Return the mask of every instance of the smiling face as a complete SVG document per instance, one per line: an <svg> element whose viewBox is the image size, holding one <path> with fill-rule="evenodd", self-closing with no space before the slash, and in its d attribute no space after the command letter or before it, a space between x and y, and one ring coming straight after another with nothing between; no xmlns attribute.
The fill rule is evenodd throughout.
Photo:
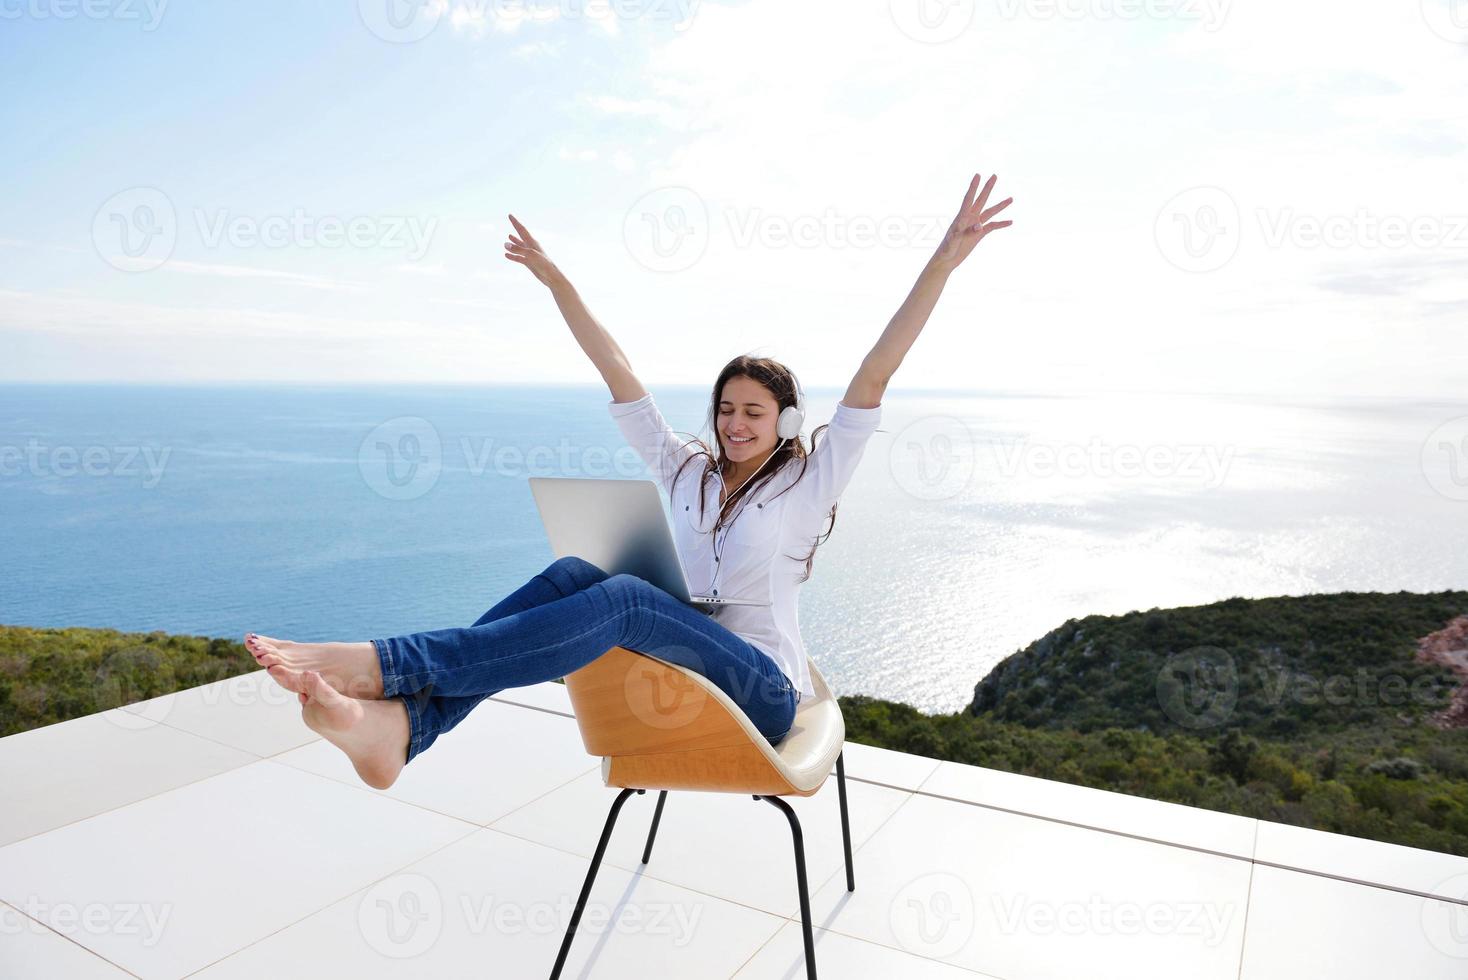
<svg viewBox="0 0 1468 980"><path fill-rule="evenodd" d="M716 421L716 430L725 455L737 466L749 461L760 461L780 444L777 434L778 405L773 394L761 384L746 376L734 376L726 382L720 396Z"/></svg>

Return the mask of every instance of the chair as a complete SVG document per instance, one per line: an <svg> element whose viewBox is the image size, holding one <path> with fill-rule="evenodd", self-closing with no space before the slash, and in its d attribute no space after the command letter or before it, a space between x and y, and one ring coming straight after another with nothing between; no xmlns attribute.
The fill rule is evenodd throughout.
<svg viewBox="0 0 1468 980"><path fill-rule="evenodd" d="M791 827L803 930L807 977L814 980L816 971L802 829L794 810L781 796L814 796L836 764L847 886L853 892L854 884L843 758L844 723L837 700L813 664L809 665L816 697L801 700L790 732L773 746L724 692L696 671L618 646L564 678L587 753L601 756L604 785L623 788L613 802L550 978L559 978L620 809L630 795L652 789L660 791L642 858L647 864L669 789L749 794L782 810Z"/></svg>

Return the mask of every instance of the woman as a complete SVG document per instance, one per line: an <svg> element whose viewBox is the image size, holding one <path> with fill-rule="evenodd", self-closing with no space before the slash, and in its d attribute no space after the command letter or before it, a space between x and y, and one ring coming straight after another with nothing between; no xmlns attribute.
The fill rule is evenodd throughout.
<svg viewBox="0 0 1468 980"><path fill-rule="evenodd" d="M245 645L275 681L298 695L305 724L344 751L367 786L390 788L404 767L483 699L503 689L562 678L619 645L697 670L725 691L768 739L776 743L790 730L799 698L813 693L795 617L795 590L808 577L819 530L833 510L880 415L880 402L888 382L924 326L949 275L987 234L1013 222L989 220L1013 199L985 208L996 179L992 174L981 191L975 173L956 217L905 301L852 379L820 445L807 454L799 438L799 392L790 370L768 358L737 357L720 373L711 395L710 418L718 453L697 440L685 443L672 433L621 350L531 234L511 215L516 232L505 245L507 259L524 265L549 288L576 339L606 381L614 399L608 409L672 501L676 543L693 587L769 604L718 606L708 615L639 578L605 571L576 557L560 559L485 613L471 627L443 629L363 642L295 643L247 633ZM801 542L812 546L803 559L787 553Z"/></svg>

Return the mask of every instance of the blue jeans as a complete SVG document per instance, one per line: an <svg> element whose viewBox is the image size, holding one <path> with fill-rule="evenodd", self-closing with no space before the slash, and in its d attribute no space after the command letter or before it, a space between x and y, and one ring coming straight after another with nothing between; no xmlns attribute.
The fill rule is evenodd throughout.
<svg viewBox="0 0 1468 980"><path fill-rule="evenodd" d="M482 700L506 688L531 685L564 677L619 645L694 670L711 681L740 707L761 734L774 744L793 726L797 697L794 686L771 657L696 608L634 575L612 575L574 555L559 559L493 607L468 628L449 628L373 640L379 658L385 698L401 698L407 709L411 731L407 762L431 745L437 735L454 727Z"/></svg>

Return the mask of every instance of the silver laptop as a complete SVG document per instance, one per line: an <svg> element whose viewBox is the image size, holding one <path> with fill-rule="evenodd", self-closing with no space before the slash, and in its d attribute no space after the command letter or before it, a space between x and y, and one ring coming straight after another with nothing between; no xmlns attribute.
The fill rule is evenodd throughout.
<svg viewBox="0 0 1468 980"><path fill-rule="evenodd" d="M528 481L555 557L576 555L611 574L633 574L708 613L717 605L771 605L768 601L721 595L693 594L686 578L656 484L650 480L543 477L529 477Z"/></svg>

